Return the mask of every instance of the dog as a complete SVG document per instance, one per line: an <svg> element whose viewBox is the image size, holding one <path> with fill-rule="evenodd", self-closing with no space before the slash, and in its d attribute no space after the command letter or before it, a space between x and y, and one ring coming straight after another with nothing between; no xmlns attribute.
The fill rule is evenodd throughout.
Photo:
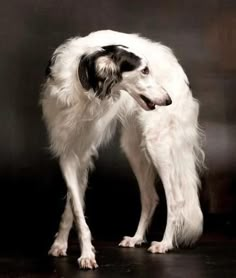
<svg viewBox="0 0 236 278"><path fill-rule="evenodd" d="M134 247L142 244L145 240L145 234L159 200L155 187L155 179L158 174L163 184L167 202L167 223L163 238L160 242L154 241L148 249L151 253L164 253L181 245L193 245L203 232L203 218L198 195L200 185L199 170L204 166L204 153L202 147L202 134L198 124L199 105L197 100L193 98L187 77L172 51L167 47L136 34L129 34L108 30L94 32L84 37L76 37L68 40L56 49L46 69L46 79L42 89L41 100L43 115L47 128L52 152L59 160L60 165L67 187L67 198L65 208L61 218L59 229L49 253L54 256L65 256L67 250L69 233L74 220L76 227L81 250L81 255L78 260L79 266L83 269L93 269L97 267L94 248L91 241L91 234L84 215L84 197L87 185L88 173L93 164L93 157L97 155L97 151L100 146L109 142L115 132L118 121L122 124L121 146L129 161L139 186L142 210L136 233L131 237L125 236L118 246L125 247Z"/></svg>

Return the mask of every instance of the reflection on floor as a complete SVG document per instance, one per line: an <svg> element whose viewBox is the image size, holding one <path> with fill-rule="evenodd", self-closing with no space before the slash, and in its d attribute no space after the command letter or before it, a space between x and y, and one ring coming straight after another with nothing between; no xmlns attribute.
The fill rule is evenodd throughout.
<svg viewBox="0 0 236 278"><path fill-rule="evenodd" d="M196 278L211 277L218 278L236 277L236 240L209 236L211 237L204 237L194 249L183 249L160 255L155 254L151 254L146 251L147 246L132 249L118 248L114 242L99 242L95 243L97 251L97 259L99 266L98 270L90 271L79 270L76 259L79 251L74 243L68 253L68 257L60 258L52 258L45 255L14 255L0 256L0 278L9 277L53 277L63 277L67 278L80 277L109 277L156 277L160 278L164 277L171 278L171 277Z"/></svg>

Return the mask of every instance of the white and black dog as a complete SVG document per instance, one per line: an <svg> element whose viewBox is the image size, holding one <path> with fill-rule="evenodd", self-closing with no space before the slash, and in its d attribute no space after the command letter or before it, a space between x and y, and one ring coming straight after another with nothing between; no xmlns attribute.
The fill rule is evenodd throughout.
<svg viewBox="0 0 236 278"><path fill-rule="evenodd" d="M204 154L201 147L201 133L198 126L199 104L192 96L187 77L170 49L160 44L151 41L135 34L128 34L107 30L92 33L85 37L76 37L69 40L56 49L47 69L47 78L43 88L41 100L44 118L47 126L50 139L52 152L59 158L61 168L68 190L66 206L61 219L59 230L49 253L54 256L62 256L66 255L69 233L74 220L76 227L81 249L81 255L78 261L81 268L89 269L96 268L95 251L91 241L91 234L84 215L84 196L87 185L88 172L92 165L92 158L100 145L109 142L116 129L116 125L119 120L122 125L121 145L131 165L139 185L142 208L140 220L136 232L133 237L125 236L119 245L125 247L133 247L144 242L145 234L159 199L154 186L155 176L159 174L164 187L167 203L167 222L165 232L161 242L153 242L148 250L153 253L164 253L182 244L190 245L196 241L202 233L203 217L199 203L198 190L200 183L197 171L204 164Z"/></svg>

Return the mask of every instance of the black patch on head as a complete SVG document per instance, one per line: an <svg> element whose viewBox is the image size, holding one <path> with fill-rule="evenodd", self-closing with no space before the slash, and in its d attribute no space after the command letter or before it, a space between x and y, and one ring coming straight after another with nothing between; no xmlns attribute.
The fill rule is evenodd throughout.
<svg viewBox="0 0 236 278"><path fill-rule="evenodd" d="M89 55L83 55L80 60L78 72L79 74L80 81L83 87L87 90L91 89L91 87L94 91L95 92L98 90L98 86L99 82L100 81L96 72L96 62L97 58L103 56L99 51Z"/></svg>
<svg viewBox="0 0 236 278"><path fill-rule="evenodd" d="M55 63L57 55L58 54L53 54L53 55L49 61L48 62L47 66L45 70L45 77L47 78L49 78L47 77L52 78L51 71L51 67L53 67Z"/></svg>
<svg viewBox="0 0 236 278"><path fill-rule="evenodd" d="M109 45L102 47L102 50L89 55L83 55L80 60L78 71L81 84L86 90L93 89L96 94L99 98L103 98L109 95L113 86L122 80L122 73L125 72L134 70L139 67L141 63L141 59L133 53L126 50L127 47L122 45ZM100 76L96 71L96 63L97 59L104 56L110 58L114 62L117 67L117 71L109 73L108 72L106 78Z"/></svg>
<svg viewBox="0 0 236 278"><path fill-rule="evenodd" d="M118 67L121 74L124 72L130 71L134 70L140 66L141 62L140 57L139 57L133 53L128 51L122 48L127 48L126 46L120 45L110 45L108 46L104 46L103 49L104 49L106 54L105 55L111 58L115 63Z"/></svg>

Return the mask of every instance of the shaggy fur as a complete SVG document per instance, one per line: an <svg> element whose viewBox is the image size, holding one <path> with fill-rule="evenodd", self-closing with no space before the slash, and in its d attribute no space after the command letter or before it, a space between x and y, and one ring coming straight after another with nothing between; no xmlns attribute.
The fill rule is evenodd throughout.
<svg viewBox="0 0 236 278"><path fill-rule="evenodd" d="M139 185L142 208L140 220L136 232L133 237L125 236L119 245L123 247L134 247L144 242L146 231L158 202L158 198L154 185L155 178L158 173L163 184L167 201L167 222L165 232L161 242L153 242L148 250L153 253L164 253L182 244L191 245L198 239L202 232L203 218L199 203L198 190L200 185L197 169L203 165L204 155L201 148L200 133L198 126L199 104L192 96L187 77L170 49L159 43L153 42L138 35L121 33L108 30L91 33L85 37L77 37L69 40L56 49L46 71L47 77L44 85L41 99L43 114L47 127L53 154L59 158L61 168L68 190L66 206L61 219L59 230L49 253L54 256L66 256L68 236L74 220L76 226L81 249L81 255L78 261L81 268L93 269L97 267L94 248L91 242L91 234L84 215L84 196L87 185L88 172L92 164L92 159L100 145L109 141L114 133L119 120L122 125L122 132L121 145L131 165Z"/></svg>

